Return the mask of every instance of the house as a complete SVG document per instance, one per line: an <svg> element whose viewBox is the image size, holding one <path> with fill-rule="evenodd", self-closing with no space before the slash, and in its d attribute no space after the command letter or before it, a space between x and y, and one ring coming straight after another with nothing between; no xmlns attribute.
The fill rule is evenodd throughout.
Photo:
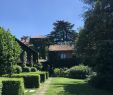
<svg viewBox="0 0 113 95"><path fill-rule="evenodd" d="M48 37L46 36L32 36L34 37L30 37L30 47L36 51L37 51L39 55L39 59L46 59L46 57L47 53L46 55L48 44Z"/></svg>
<svg viewBox="0 0 113 95"><path fill-rule="evenodd" d="M37 52L31 48L26 44L26 41L21 40L21 41L16 38L15 40L17 41L20 46L22 50L20 56L20 63L23 63L20 65L25 65L26 64L32 66L34 66L32 65L38 63L38 52ZM26 57L28 57L26 59L28 60L25 60L25 56ZM26 55L25 54L26 51ZM25 62L26 61L28 62Z"/></svg>
<svg viewBox="0 0 113 95"><path fill-rule="evenodd" d="M75 65L75 56L74 58L75 53L74 44L73 44L69 42L60 42L56 44L52 45L49 42L49 38L46 36L36 36L32 37L28 37L30 38L26 37L22 38L21 41L22 47L25 47L29 49L27 50L23 50L28 52L28 55L32 55L30 54L29 54L28 50L29 50L33 53L34 59L36 54L36 57L37 55L39 60L45 59L43 60L47 60L47 64L48 63L51 65L56 65L53 67L57 66L55 67L62 67L66 66L69 67ZM29 58L28 59L29 61ZM30 64L30 61L29 62Z"/></svg>
<svg viewBox="0 0 113 95"><path fill-rule="evenodd" d="M73 45L59 44L54 44L56 45L51 45L49 46L48 55L48 61L54 65L55 67L59 67L60 65L60 67L65 66L69 66L70 68L71 65L75 65L75 58L73 58L75 50L74 51L74 46Z"/></svg>
<svg viewBox="0 0 113 95"><path fill-rule="evenodd" d="M54 53L57 57L58 60L63 59L69 59L73 57L74 50L74 46L66 45L50 45L49 48L49 53ZM54 57L54 56L53 55L53 57ZM50 58L49 57L49 59L50 59Z"/></svg>

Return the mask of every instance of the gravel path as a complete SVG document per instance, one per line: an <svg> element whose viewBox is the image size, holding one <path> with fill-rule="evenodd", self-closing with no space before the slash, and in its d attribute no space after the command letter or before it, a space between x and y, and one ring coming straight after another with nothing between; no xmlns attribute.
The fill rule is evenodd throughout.
<svg viewBox="0 0 113 95"><path fill-rule="evenodd" d="M52 78L49 78L46 82L42 84L35 94L32 95L44 95L48 89L49 85L51 82Z"/></svg>

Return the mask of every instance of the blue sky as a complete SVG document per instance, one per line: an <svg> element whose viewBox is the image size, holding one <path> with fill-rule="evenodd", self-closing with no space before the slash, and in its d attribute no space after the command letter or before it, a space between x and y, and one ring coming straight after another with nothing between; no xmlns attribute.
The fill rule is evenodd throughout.
<svg viewBox="0 0 113 95"><path fill-rule="evenodd" d="M10 29L11 33L14 35L18 38L22 37L23 35L32 36L45 35L51 32L53 27L52 23L53 24L56 20L65 20L70 22L75 25L74 29L76 29L82 26L83 26L83 20L82 15L84 11L84 7L83 9L84 4L80 1L82 0L0 0L0 26L4 27L6 29Z"/></svg>

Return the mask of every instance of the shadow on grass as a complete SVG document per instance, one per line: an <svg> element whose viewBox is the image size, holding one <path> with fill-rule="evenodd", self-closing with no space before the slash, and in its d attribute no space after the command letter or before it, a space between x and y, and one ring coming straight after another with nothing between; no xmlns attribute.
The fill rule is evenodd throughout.
<svg viewBox="0 0 113 95"><path fill-rule="evenodd" d="M64 91L61 91L57 94L60 95L113 95L113 92L110 92L106 91L93 88L90 86L89 86L87 82L71 82L71 84L67 83L61 83L57 84L59 83L55 84L56 83L52 84L55 85L57 87L63 87L64 89Z"/></svg>

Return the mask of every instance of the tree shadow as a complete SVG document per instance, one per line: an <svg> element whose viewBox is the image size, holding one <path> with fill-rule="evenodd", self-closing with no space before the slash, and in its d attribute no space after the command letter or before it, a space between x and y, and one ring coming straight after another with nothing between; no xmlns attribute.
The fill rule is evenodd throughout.
<svg viewBox="0 0 113 95"><path fill-rule="evenodd" d="M74 82L70 83L61 83L57 84L59 83L53 85L56 85L54 86L60 87L64 87L64 91L61 91L57 94L60 95L113 95L113 92L109 92L104 90L101 90L93 88L89 85L88 84L87 82L79 83L80 82L75 83L77 82Z"/></svg>

